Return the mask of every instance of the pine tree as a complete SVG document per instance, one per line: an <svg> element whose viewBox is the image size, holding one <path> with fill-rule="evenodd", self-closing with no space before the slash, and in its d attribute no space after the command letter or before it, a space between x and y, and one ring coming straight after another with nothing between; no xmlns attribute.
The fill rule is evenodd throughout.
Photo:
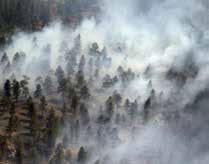
<svg viewBox="0 0 209 164"><path fill-rule="evenodd" d="M7 53L4 53L1 59L1 63L4 64L5 64L9 63L9 59L7 55Z"/></svg>
<svg viewBox="0 0 209 164"><path fill-rule="evenodd" d="M54 110L52 109L49 114L47 121L48 135L48 145L49 149L53 148L55 144L56 139L58 135L59 129L59 121L56 115L55 114Z"/></svg>
<svg viewBox="0 0 209 164"><path fill-rule="evenodd" d="M86 99L88 99L90 96L89 90L87 86L85 84L80 90L80 92L81 98Z"/></svg>
<svg viewBox="0 0 209 164"><path fill-rule="evenodd" d="M11 85L10 80L6 80L5 84L4 85L4 96L9 97L7 98L11 97Z"/></svg>
<svg viewBox="0 0 209 164"><path fill-rule="evenodd" d="M84 125L88 125L88 123L90 120L89 113L87 107L83 104L80 105L80 110L81 120L83 124Z"/></svg>
<svg viewBox="0 0 209 164"><path fill-rule="evenodd" d="M43 86L46 93L49 94L52 92L53 84L52 80L50 76L47 76L44 81Z"/></svg>
<svg viewBox="0 0 209 164"><path fill-rule="evenodd" d="M29 78L25 76L24 75L24 79L20 81L20 86L22 90L22 94L23 94L25 98L28 98L29 92L29 88L28 87L29 81L28 83Z"/></svg>
<svg viewBox="0 0 209 164"><path fill-rule="evenodd" d="M65 76L64 73L64 72L61 66L58 66L55 72L55 74L57 78L58 83L63 80Z"/></svg>
<svg viewBox="0 0 209 164"><path fill-rule="evenodd" d="M114 101L117 106L117 109L119 107L122 101L122 98L120 94L116 91L114 91L113 95L113 99Z"/></svg>
<svg viewBox="0 0 209 164"><path fill-rule="evenodd" d="M106 114L109 119L111 119L113 115L114 111L114 105L113 98L110 96L106 102L105 104L106 110Z"/></svg>
<svg viewBox="0 0 209 164"><path fill-rule="evenodd" d="M87 153L84 148L83 146L81 147L80 148L78 154L77 161L83 164L84 163L87 161Z"/></svg>
<svg viewBox="0 0 209 164"><path fill-rule="evenodd" d="M145 101L144 105L144 109L143 113L144 117L144 121L147 122L149 118L150 111L151 103L151 98L149 98Z"/></svg>
<svg viewBox="0 0 209 164"><path fill-rule="evenodd" d="M80 59L79 65L79 69L78 67L79 71L84 71L85 66L86 62L85 56L83 54Z"/></svg>
<svg viewBox="0 0 209 164"><path fill-rule="evenodd" d="M93 66L94 68L93 63L93 58L90 58L88 62L88 70L90 73L91 75L93 71Z"/></svg>
<svg viewBox="0 0 209 164"><path fill-rule="evenodd" d="M125 102L124 107L126 111L128 111L130 107L130 103L129 99L126 99Z"/></svg>
<svg viewBox="0 0 209 164"><path fill-rule="evenodd" d="M81 52L81 35L79 34L74 40L74 44L75 42L74 47L74 52L76 56L80 54Z"/></svg>
<svg viewBox="0 0 209 164"><path fill-rule="evenodd" d="M72 76L74 74L75 70L75 69L71 63L72 62L67 62L66 68L67 74L68 76Z"/></svg>
<svg viewBox="0 0 209 164"><path fill-rule="evenodd" d="M85 80L84 75L82 71L78 71L76 75L77 85L78 88L80 88L85 84Z"/></svg>
<svg viewBox="0 0 209 164"><path fill-rule="evenodd" d="M40 108L42 112L42 115L46 110L47 102L45 96L42 96L40 100Z"/></svg>
<svg viewBox="0 0 209 164"><path fill-rule="evenodd" d="M77 95L75 94L72 99L71 106L72 114L75 115L77 114L77 111L76 110L78 106L79 102Z"/></svg>
<svg viewBox="0 0 209 164"><path fill-rule="evenodd" d="M17 101L19 97L20 91L20 85L18 81L14 80L13 83L13 95L16 100Z"/></svg>
<svg viewBox="0 0 209 164"><path fill-rule="evenodd" d="M34 97L37 98L41 97L42 95L42 88L40 84L37 84L36 89L34 93Z"/></svg>

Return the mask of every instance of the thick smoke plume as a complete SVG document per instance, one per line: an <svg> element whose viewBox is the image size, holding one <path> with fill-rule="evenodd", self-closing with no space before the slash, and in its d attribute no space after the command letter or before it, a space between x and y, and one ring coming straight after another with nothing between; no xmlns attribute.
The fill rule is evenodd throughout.
<svg viewBox="0 0 209 164"><path fill-rule="evenodd" d="M199 102L197 98L200 94L209 89L209 59L208 55L209 27L209 4L207 0L185 0L181 2L177 0L104 0L100 2L102 13L98 22L93 18L84 20L76 29L70 29L57 21L46 27L42 31L29 34L23 32L19 32L13 36L12 41L2 52L7 52L10 58L17 52L24 52L27 57L21 67L21 71L16 74L21 75L27 75L33 79L39 76L46 76L51 70L44 69L46 65L50 65L51 69L55 70L57 66L66 64L64 54L66 49L71 49L74 45L75 38L80 34L82 46L81 54L87 56L88 51L94 42L98 43L100 52L105 47L112 60L112 66L101 71L102 76L109 74L113 76L119 66L123 66L126 69L130 68L136 74L136 78L125 87L118 83L111 89L104 92L102 96L98 97L91 104L92 110L90 114L94 118L96 114L100 112L97 108L104 102L108 95L116 90L127 98L138 101L139 111L142 111L145 102L150 96L152 89L155 89L155 97L157 104L154 109L152 121L142 127L140 120L136 121L135 125L128 125L121 127L120 136L123 142L114 148L106 147L92 157L90 163L99 159L106 160L107 163L120 164L144 163L161 164L177 164L182 163L187 164L206 164L209 160L209 146L208 141L209 133L207 103L207 97ZM129 129L134 127L137 129L134 135L129 135ZM96 144L92 141L86 145L92 147ZM166 116L171 117L171 121L166 122ZM108 126L116 127L115 122ZM79 142L85 143L82 137ZM177 123L175 117L180 117ZM96 124L91 125L96 128ZM95 86L101 84L95 83ZM5 77L2 81L9 77Z"/></svg>

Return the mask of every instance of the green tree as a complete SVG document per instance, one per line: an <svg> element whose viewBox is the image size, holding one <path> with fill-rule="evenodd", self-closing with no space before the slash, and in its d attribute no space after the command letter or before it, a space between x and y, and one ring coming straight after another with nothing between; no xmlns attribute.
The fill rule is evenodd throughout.
<svg viewBox="0 0 209 164"><path fill-rule="evenodd" d="M13 83L13 95L16 100L17 101L19 97L20 91L20 85L18 81L14 80Z"/></svg>
<svg viewBox="0 0 209 164"><path fill-rule="evenodd" d="M84 148L83 146L81 147L80 147L77 158L77 161L81 163L85 163L87 160L87 153Z"/></svg>
<svg viewBox="0 0 209 164"><path fill-rule="evenodd" d="M37 84L36 89L34 93L34 97L38 98L42 96L42 88L40 84Z"/></svg>
<svg viewBox="0 0 209 164"><path fill-rule="evenodd" d="M42 112L42 116L46 110L47 102L45 96L42 96L40 99L40 108Z"/></svg>
<svg viewBox="0 0 209 164"><path fill-rule="evenodd" d="M4 96L9 97L7 98L11 97L11 85L10 80L6 80L5 84L4 85Z"/></svg>
<svg viewBox="0 0 209 164"><path fill-rule="evenodd" d="M59 120L57 116L55 115L55 111L52 109L51 109L47 120L48 136L48 144L49 148L53 148L55 144L56 139L58 135L59 129Z"/></svg>

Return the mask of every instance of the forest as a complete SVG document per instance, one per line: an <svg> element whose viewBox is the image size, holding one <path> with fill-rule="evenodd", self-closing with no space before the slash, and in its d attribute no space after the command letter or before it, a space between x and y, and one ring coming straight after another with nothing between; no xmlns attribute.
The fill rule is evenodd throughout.
<svg viewBox="0 0 209 164"><path fill-rule="evenodd" d="M19 30L30 32L41 30L44 26L49 25L50 21L59 20L66 24L71 28L75 28L84 18L95 17L100 14L100 9L97 0L1 0L0 5L0 39L1 43L5 43L12 34Z"/></svg>
<svg viewBox="0 0 209 164"><path fill-rule="evenodd" d="M209 29L208 19L209 3L205 1L186 0L180 4L177 0L131 0L103 0L99 1L95 0L0 0L0 164L169 164L206 164L209 160L209 119L208 115L209 81L208 35Z"/></svg>

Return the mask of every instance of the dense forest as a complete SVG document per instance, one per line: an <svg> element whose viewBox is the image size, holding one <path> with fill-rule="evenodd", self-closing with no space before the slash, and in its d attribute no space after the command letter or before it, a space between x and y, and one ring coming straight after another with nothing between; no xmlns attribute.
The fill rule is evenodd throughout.
<svg viewBox="0 0 209 164"><path fill-rule="evenodd" d="M208 20L209 3L204 0L186 0L180 4L177 0L113 0L0 0L0 164L169 164L206 164L209 160L209 112L208 108L209 88L209 74L208 41L209 25Z"/></svg>
<svg viewBox="0 0 209 164"><path fill-rule="evenodd" d="M137 100L132 102L128 97L125 100L118 91L112 89L117 83L121 83L121 86L127 87L129 83L135 79L137 75L130 69L125 70L123 67L119 66L113 76L106 74L105 76L100 74L102 70L111 67L111 59L108 54L106 48L100 51L97 43L93 43L87 56L81 55L81 37L79 34L75 39L75 43L74 48L64 51L64 57L66 61L65 68L58 66L54 71L46 65L44 69L46 75L35 77L35 86L32 88L30 83L31 79L25 75L21 76L21 65L26 59L26 54L17 52L10 61L6 53L1 56L1 75L6 78L1 91L2 95L1 104L1 146L1 154L2 160L20 163L43 163L48 161L50 164L73 163L85 163L91 159L91 153L101 153L102 149L109 146L113 148L122 142L118 135L120 128L128 126L130 129L130 137L134 138L134 134L138 128L133 125L137 122L146 123L151 108L155 100L155 91L150 88L150 96L144 104L144 111L138 112L138 104ZM103 96L107 99L101 105L98 98ZM97 163L101 160L102 163L107 163L107 159L99 159L94 162ZM45 55L50 52L50 48L49 46L44 49ZM92 147L89 153L85 148L87 146ZM110 95L106 97L106 89ZM111 127L112 122L116 125ZM59 143L55 143L58 138ZM73 154L78 151L77 155Z"/></svg>
<svg viewBox="0 0 209 164"><path fill-rule="evenodd" d="M22 30L30 32L40 30L51 22L55 20L59 20L71 27L75 28L84 18L96 17L99 15L100 9L97 0L40 0L1 0L0 5L0 39L3 44L9 36L13 33L18 30Z"/></svg>

